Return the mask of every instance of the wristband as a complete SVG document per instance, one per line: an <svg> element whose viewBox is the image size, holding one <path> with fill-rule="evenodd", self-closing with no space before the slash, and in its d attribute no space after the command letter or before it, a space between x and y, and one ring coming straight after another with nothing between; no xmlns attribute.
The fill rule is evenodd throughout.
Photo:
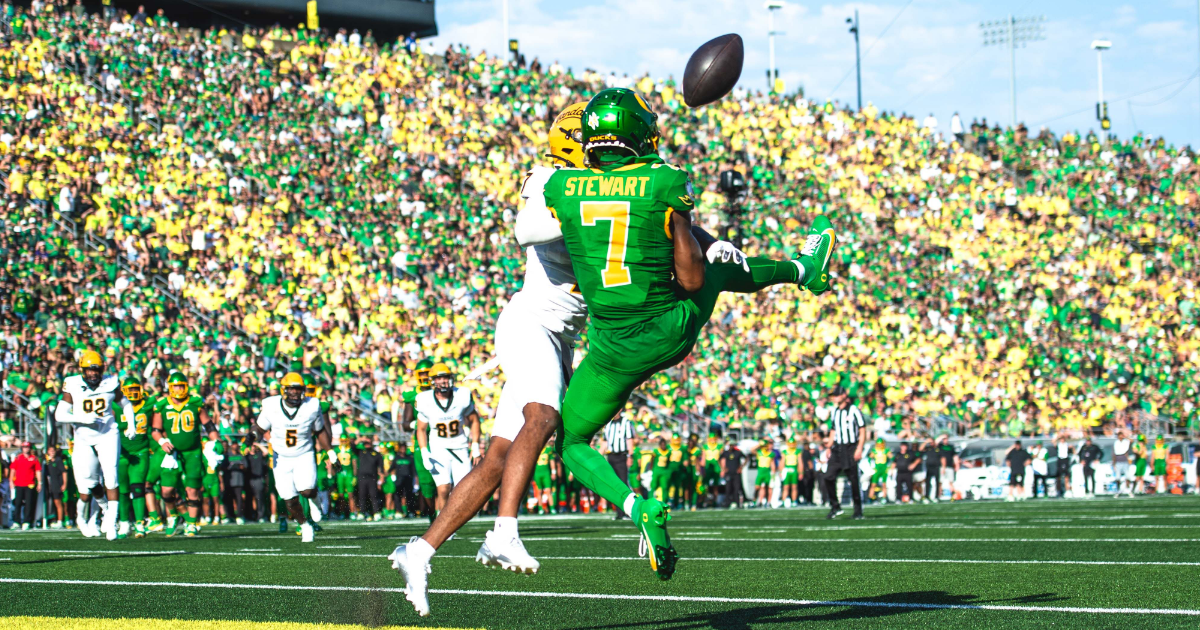
<svg viewBox="0 0 1200 630"><path fill-rule="evenodd" d="M165 447L170 441L168 437L163 437L158 440L159 445Z"/></svg>
<svg viewBox="0 0 1200 630"><path fill-rule="evenodd" d="M326 454L329 461L332 462L338 462L337 456L337 452L333 449L329 449Z"/></svg>
<svg viewBox="0 0 1200 630"><path fill-rule="evenodd" d="M478 457L481 455L480 446L479 442L471 442L471 457Z"/></svg>

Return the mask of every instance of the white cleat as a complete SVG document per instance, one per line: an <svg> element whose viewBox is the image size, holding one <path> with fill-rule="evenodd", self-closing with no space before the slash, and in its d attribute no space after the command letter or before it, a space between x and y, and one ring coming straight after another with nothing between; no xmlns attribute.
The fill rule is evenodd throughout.
<svg viewBox="0 0 1200 630"><path fill-rule="evenodd" d="M387 558L392 561L392 568L400 572L406 583L405 589L406 599L412 603L417 614L422 617L430 615L427 590L427 575L432 571L429 563L418 563L409 559L407 551L407 545L400 545Z"/></svg>
<svg viewBox="0 0 1200 630"><path fill-rule="evenodd" d="M318 504L315 500L308 499L311 520L315 523L319 523L323 519L323 515Z"/></svg>
<svg viewBox="0 0 1200 630"><path fill-rule="evenodd" d="M117 535L126 536L130 533L131 529L131 525L128 521L123 521L118 524Z"/></svg>
<svg viewBox="0 0 1200 630"><path fill-rule="evenodd" d="M302 543L312 543L314 540L314 530L312 524L306 522L300 526L301 538Z"/></svg>
<svg viewBox="0 0 1200 630"><path fill-rule="evenodd" d="M102 513L100 531L104 533L107 540L111 541L116 539L117 535L117 511L116 506L111 506Z"/></svg>
<svg viewBox="0 0 1200 630"><path fill-rule="evenodd" d="M540 567L540 563L528 553L519 537L513 537L506 540L494 531L488 531L484 542L477 553L476 560L486 566L497 567L517 573L530 575L536 574Z"/></svg>
<svg viewBox="0 0 1200 630"><path fill-rule="evenodd" d="M99 537L101 533L97 527L95 520L95 515L93 512L93 518L89 519L82 519L78 521L77 525L80 532L84 537L89 538Z"/></svg>

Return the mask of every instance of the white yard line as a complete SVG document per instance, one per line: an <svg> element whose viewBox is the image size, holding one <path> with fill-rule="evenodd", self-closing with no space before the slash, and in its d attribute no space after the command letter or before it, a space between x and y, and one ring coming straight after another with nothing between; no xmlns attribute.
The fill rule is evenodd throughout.
<svg viewBox="0 0 1200 630"><path fill-rule="evenodd" d="M624 595L620 594L500 591L454 589L429 589L432 594L528 598L679 602L784 605L790 606L876 608L938 610L966 610L1047 613L1145 615L1200 616L1200 610L1180 609L1127 608L1000 605L984 604L945 604L910 602L836 601L788 599L645 595ZM320 586L175 582L0 578L0 583L50 584L96 586L146 587L151 586L194 588L354 592L381 592L402 594L405 589L344 586Z"/></svg>
<svg viewBox="0 0 1200 630"><path fill-rule="evenodd" d="M1168 566L1199 567L1200 562L1170 561L1098 561L1076 560L1034 560L934 559L866 558L808 557L687 557L681 558L686 561L786 562L886 563L909 564L915 563L934 564L1036 565L1128 566ZM380 560L386 559L384 554L354 553L315 553L303 552L283 554L267 552L219 552L215 551L141 552L126 552L110 550L98 550L85 553L73 550L0 549L4 553L56 554L66 557L98 557L102 554L131 555L178 555L276 557L362 558ZM538 556L538 560L584 561L631 561L646 562L644 558L629 556ZM438 554L436 558L451 559L476 559L474 555Z"/></svg>
<svg viewBox="0 0 1200 630"><path fill-rule="evenodd" d="M323 546L318 546L318 548L325 549L359 549L362 547L358 545L325 545Z"/></svg>

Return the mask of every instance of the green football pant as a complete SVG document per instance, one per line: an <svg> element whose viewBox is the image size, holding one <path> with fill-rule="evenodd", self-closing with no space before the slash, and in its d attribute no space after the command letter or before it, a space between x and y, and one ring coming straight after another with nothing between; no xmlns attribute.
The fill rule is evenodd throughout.
<svg viewBox="0 0 1200 630"><path fill-rule="evenodd" d="M539 501L541 493L551 489L552 483L550 468L548 466L542 467L540 466L535 468L533 479L533 483L537 490Z"/></svg>
<svg viewBox="0 0 1200 630"><path fill-rule="evenodd" d="M354 475L350 471L343 470L338 473L336 477L337 489L339 496L348 500L355 490L356 482Z"/></svg>
<svg viewBox="0 0 1200 630"><path fill-rule="evenodd" d="M149 459L149 464L146 479L147 487L153 487L161 482L161 465L165 454L160 450L150 452Z"/></svg>
<svg viewBox="0 0 1200 630"><path fill-rule="evenodd" d="M220 488L218 476L217 474L206 474L203 476L202 487L202 498L219 498L220 493L219 490Z"/></svg>
<svg viewBox="0 0 1200 630"><path fill-rule="evenodd" d="M618 476L602 455L590 446L591 438L622 409L632 392L652 375L677 364L689 355L703 327L710 317L721 292L753 293L773 285L798 282L800 271L793 262L748 257L749 273L741 265L728 263L706 265L704 286L689 298L679 302L670 310L644 322L618 329L590 329L590 350L572 378L562 406L564 434L562 453L565 464L583 484L614 505L621 506L632 491Z"/></svg>
<svg viewBox="0 0 1200 630"><path fill-rule="evenodd" d="M706 464L704 471L704 485L709 489L713 489L719 486L721 474L720 473L720 465L713 466L713 465Z"/></svg>
<svg viewBox="0 0 1200 630"><path fill-rule="evenodd" d="M756 475L755 484L756 486L769 485L771 480L772 472L770 468L762 467L758 467Z"/></svg>
<svg viewBox="0 0 1200 630"><path fill-rule="evenodd" d="M653 468L650 486L650 497L662 501L669 501L669 488L671 476L670 471L665 468Z"/></svg>
<svg viewBox="0 0 1200 630"><path fill-rule="evenodd" d="M420 493L427 499L435 499L437 495L437 488L430 472L424 467L423 462L419 454L415 458L415 464L419 488Z"/></svg>
<svg viewBox="0 0 1200 630"><path fill-rule="evenodd" d="M177 450L173 451L178 467L171 469L161 468L161 482L164 487L175 488L183 487L200 490L205 472L205 466L202 449L197 448L185 451Z"/></svg>
<svg viewBox="0 0 1200 630"><path fill-rule="evenodd" d="M119 520L126 522L131 521L131 515L135 522L140 522L145 518L146 512L145 487L146 480L149 470L151 457L148 449L139 451L130 451L122 449L118 463L119 501L118 506ZM136 490L136 496L130 496Z"/></svg>

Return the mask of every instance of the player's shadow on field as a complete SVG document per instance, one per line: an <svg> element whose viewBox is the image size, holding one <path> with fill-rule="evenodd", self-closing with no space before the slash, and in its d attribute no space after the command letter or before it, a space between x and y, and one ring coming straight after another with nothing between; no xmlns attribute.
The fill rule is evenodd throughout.
<svg viewBox="0 0 1200 630"><path fill-rule="evenodd" d="M89 556L87 550L79 550L79 556L73 557L60 557L10 562L5 564L18 565L25 565L44 564L64 562L91 562L101 560L111 560L135 558L140 559L146 558L191 555L187 553L174 552L154 553L139 552L128 554L110 554Z"/></svg>
<svg viewBox="0 0 1200 630"><path fill-rule="evenodd" d="M818 605L776 605L742 608L712 613L695 613L671 619L658 619L635 623L624 622L601 626L589 625L578 629L636 628L647 627L680 630L709 628L717 630L742 630L772 624L787 624L833 622L882 618L917 612L960 606L968 607L1003 602L1029 603L1058 601L1066 598L1048 593L998 600L981 600L973 595L956 595L941 591L919 591L887 594L873 597L846 599ZM848 602L844 607L834 602Z"/></svg>

